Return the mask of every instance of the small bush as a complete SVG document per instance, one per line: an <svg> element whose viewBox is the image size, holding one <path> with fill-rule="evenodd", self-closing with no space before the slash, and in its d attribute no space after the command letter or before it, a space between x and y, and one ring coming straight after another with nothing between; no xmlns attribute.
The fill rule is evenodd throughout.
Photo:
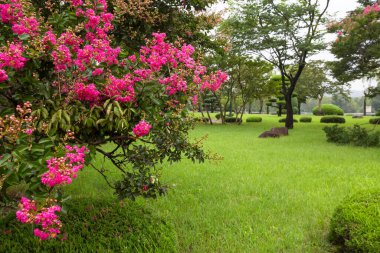
<svg viewBox="0 0 380 253"><path fill-rule="evenodd" d="M332 123L341 124L345 123L345 118L337 116L325 116L320 119L320 123Z"/></svg>
<svg viewBox="0 0 380 253"><path fill-rule="evenodd" d="M215 117L218 121L221 117L221 114L219 113L218 112L215 116Z"/></svg>
<svg viewBox="0 0 380 253"><path fill-rule="evenodd" d="M327 141L339 144L349 144L350 142L350 137L348 132L346 128L344 127L340 127L337 125L336 125L329 127L327 126L323 128L323 130L326 134Z"/></svg>
<svg viewBox="0 0 380 253"><path fill-rule="evenodd" d="M246 120L246 122L262 122L262 118L261 117L253 116L252 117L248 117Z"/></svg>
<svg viewBox="0 0 380 253"><path fill-rule="evenodd" d="M300 120L300 122L308 123L312 122L312 117L301 117Z"/></svg>
<svg viewBox="0 0 380 253"><path fill-rule="evenodd" d="M330 241L339 247L342 252L380 252L380 190L372 190L358 193L344 200L342 204L336 208L336 209L331 220L330 229Z"/></svg>
<svg viewBox="0 0 380 253"><path fill-rule="evenodd" d="M240 123L243 121L239 118L233 117L226 117L225 120L226 123Z"/></svg>
<svg viewBox="0 0 380 253"><path fill-rule="evenodd" d="M344 115L344 111L342 109L335 105L331 104L324 104L322 105L321 106L321 114L319 113L318 106L314 107L312 111L314 115Z"/></svg>
<svg viewBox="0 0 380 253"><path fill-rule="evenodd" d="M278 121L281 123L285 123L286 122L286 118L282 118ZM297 119L293 119L293 122L298 123L298 120Z"/></svg>
<svg viewBox="0 0 380 253"><path fill-rule="evenodd" d="M66 240L55 239L42 242L30 233L31 227L23 224L14 218L4 222L0 222L0 252L55 252L156 252L177 252L178 243L174 226L154 213L145 209L140 205L134 202L130 202L126 205L121 207L119 203L114 203L102 200L83 199L71 200L67 203L69 208L66 215L60 215L63 224L63 232L68 234Z"/></svg>
<svg viewBox="0 0 380 253"><path fill-rule="evenodd" d="M377 110L375 114L376 116L380 116L380 110Z"/></svg>
<svg viewBox="0 0 380 253"><path fill-rule="evenodd" d="M369 121L370 124L380 124L380 118L371 118Z"/></svg>
<svg viewBox="0 0 380 253"><path fill-rule="evenodd" d="M325 131L328 142L333 142L339 144L347 144L351 143L352 145L359 146L368 147L377 146L380 141L380 133L376 131L376 132L365 129L367 128L362 128L358 125L354 125L351 129L351 127L345 128L347 127L340 127L335 125L330 127L324 127L323 130Z"/></svg>

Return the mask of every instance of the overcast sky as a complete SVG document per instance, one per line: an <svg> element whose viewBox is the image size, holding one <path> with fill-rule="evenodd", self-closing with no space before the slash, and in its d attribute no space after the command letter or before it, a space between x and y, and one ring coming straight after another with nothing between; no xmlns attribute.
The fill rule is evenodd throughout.
<svg viewBox="0 0 380 253"><path fill-rule="evenodd" d="M354 10L358 5L357 0L331 0L328 10L328 15L332 18L338 20L346 16L347 12ZM375 85L375 82L368 81L364 80L358 80L350 83L351 85L351 90L356 91L361 91L370 85ZM333 60L334 56L327 51L319 53L318 55L312 57L312 59ZM211 8L214 11L222 11L226 8L227 4L222 3L216 5ZM330 34L326 36L326 42L330 42L336 39L335 35ZM322 2L326 3L326 0L322 0Z"/></svg>

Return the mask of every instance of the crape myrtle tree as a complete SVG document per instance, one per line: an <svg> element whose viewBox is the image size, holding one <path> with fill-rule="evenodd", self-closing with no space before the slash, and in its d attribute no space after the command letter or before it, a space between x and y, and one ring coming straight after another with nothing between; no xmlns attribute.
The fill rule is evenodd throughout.
<svg viewBox="0 0 380 253"><path fill-rule="evenodd" d="M323 33L321 28L325 21L324 17L331 0L324 1L314 0L287 1L281 0L252 0L241 2L230 17L228 21L235 32L234 37L241 42L239 43L245 46L245 50L258 55L272 64L277 67L282 77L282 88L281 92L284 96L287 106L287 116L285 126L288 128L293 128L293 108L291 102L293 93L299 79L306 65L307 58L325 47L322 38ZM285 82L288 78L289 83Z"/></svg>
<svg viewBox="0 0 380 253"><path fill-rule="evenodd" d="M331 51L337 59L333 65L333 73L337 79L346 82L362 78L369 78L379 76L380 64L380 5L380 1L358 1L363 5L351 13L341 21L333 22L329 25L329 31L337 34L337 40L332 44Z"/></svg>
<svg viewBox="0 0 380 253"><path fill-rule="evenodd" d="M227 78L227 74L220 71L210 73L193 57L194 48L180 40L174 43L167 43L165 33L154 33L135 55L127 53L110 34L117 24L105 0L79 0L61 1L58 7L49 9L52 13L46 17L43 8L26 0L9 0L0 4L0 202L11 205L20 200L16 216L20 222L35 225L34 234L42 240L58 237L62 225L57 213L61 211L65 198L63 186L73 182L85 165L99 172L120 199L128 198L134 200L137 196L155 197L166 192L166 188L159 179L161 163L169 164L180 161L182 157L201 162L212 156L202 150L200 140L190 141L187 135L193 124L187 110L190 101L195 104L198 96L207 91L216 91ZM95 156L111 162L115 166L94 165ZM119 180L111 181L108 175L119 171Z"/></svg>

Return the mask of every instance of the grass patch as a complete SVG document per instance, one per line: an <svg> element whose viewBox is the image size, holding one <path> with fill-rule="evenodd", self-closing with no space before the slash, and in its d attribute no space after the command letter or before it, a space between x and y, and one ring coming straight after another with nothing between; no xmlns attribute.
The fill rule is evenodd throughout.
<svg viewBox="0 0 380 253"><path fill-rule="evenodd" d="M178 237L178 252L328 252L332 249L328 239L330 220L337 205L348 195L360 190L380 187L379 158L379 149L348 146L339 146L327 142L322 128L326 125L319 123L320 117L314 116L311 124L296 124L294 129L289 131L289 136L272 139L258 139L259 134L274 127L285 126L278 122L278 116L259 115L264 119L261 124L241 124L213 125L199 124L192 133L193 138L209 134L204 147L224 156L224 161L193 164L188 160L174 165L164 164L164 171L162 180L172 186L168 195L157 200L138 199L135 204L173 225ZM74 196L102 201L114 198L113 193L99 175L89 167L79 173L78 179L66 189ZM369 116L359 120L346 117L346 126L357 124L373 129L373 125L368 124ZM134 218L140 217L142 224L150 223L149 218L131 213ZM69 227L65 225L65 229L70 237ZM118 179L117 173L109 176ZM103 159L99 157L98 164L103 163ZM105 166L112 166L106 162ZM93 236L98 236L94 231Z"/></svg>
<svg viewBox="0 0 380 253"><path fill-rule="evenodd" d="M153 214L145 208L135 203L127 203L124 207L117 203L113 203L106 199L102 201L90 198L73 200L68 203L68 211L66 215L60 215L62 221L65 240L51 240L40 242L39 239L33 236L33 228L29 225L21 225L17 220L13 219L6 224L1 224L0 228L0 252L13 252L17 253L22 252L67 252L177 252L177 243L176 234L173 226L155 214Z"/></svg>

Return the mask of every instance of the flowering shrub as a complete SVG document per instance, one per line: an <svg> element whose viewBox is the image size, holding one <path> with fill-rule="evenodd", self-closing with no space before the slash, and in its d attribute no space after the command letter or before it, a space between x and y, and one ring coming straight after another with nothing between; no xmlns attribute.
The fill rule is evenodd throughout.
<svg viewBox="0 0 380 253"><path fill-rule="evenodd" d="M6 115L0 119L0 198L1 202L17 200L22 196L10 196L8 189L13 186L22 184L26 186L16 217L23 223L33 223L40 226L33 232L42 240L56 237L60 230L61 224L56 213L60 211L63 198L61 187L71 183L86 163L98 171L121 199L126 198L134 199L138 196L155 197L167 191L158 178L158 168L163 161L178 162L183 156L195 161L203 161L211 156L203 152L199 142L191 143L187 136L193 121L186 115L191 99L194 104L198 94L209 90L216 91L228 77L224 72L209 73L193 56L195 48L179 41L173 44L165 42L166 34L155 32L138 54L130 55L112 41L108 35L114 27L112 16L105 0L93 0L84 2L77 0L60 2L60 11L54 11L44 20L38 8L26 0L7 0L0 5L0 115ZM122 176L119 181L109 181L107 175L110 169L100 168L91 163L91 157L98 153L113 163ZM15 105L30 101L15 109L17 113L10 116ZM111 143L112 150L104 148L106 143Z"/></svg>

